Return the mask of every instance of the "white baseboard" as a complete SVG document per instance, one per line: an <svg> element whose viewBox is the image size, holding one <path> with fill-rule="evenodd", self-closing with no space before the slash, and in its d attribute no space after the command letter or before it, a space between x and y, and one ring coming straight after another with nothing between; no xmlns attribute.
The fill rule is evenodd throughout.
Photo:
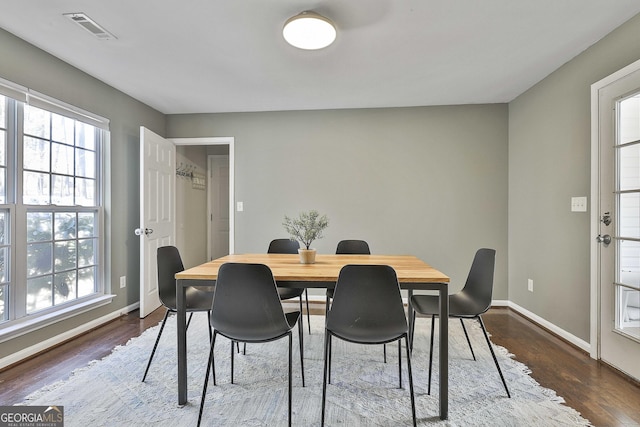
<svg viewBox="0 0 640 427"><path fill-rule="evenodd" d="M0 369L2 369L66 341L90 330L139 308L139 303L136 303L106 315L49 339L0 359ZM519 313L530 320L540 325L586 352L591 353L591 345L587 342L571 334L552 323L522 307L517 304L507 300L492 300L492 306L497 307L508 307ZM309 301L315 303L325 303L325 297L318 295L309 295ZM406 297L404 301L406 305Z"/></svg>
<svg viewBox="0 0 640 427"><path fill-rule="evenodd" d="M591 344L581 339L552 323L530 311L508 300L492 300L492 307L507 307L512 309L526 318L550 331L579 348L588 353L591 354ZM325 297L318 295L309 295L309 301L316 303L325 303ZM403 301L406 306L407 299L403 297Z"/></svg>
<svg viewBox="0 0 640 427"><path fill-rule="evenodd" d="M106 323L139 308L139 302L118 310L101 317L58 335L0 359L0 369L4 369L5 367L9 366L64 342L79 335Z"/></svg>
<svg viewBox="0 0 640 427"><path fill-rule="evenodd" d="M533 322L538 324L591 355L591 344L581 339L528 310L510 301L494 301L491 305L500 306L506 306L516 311Z"/></svg>

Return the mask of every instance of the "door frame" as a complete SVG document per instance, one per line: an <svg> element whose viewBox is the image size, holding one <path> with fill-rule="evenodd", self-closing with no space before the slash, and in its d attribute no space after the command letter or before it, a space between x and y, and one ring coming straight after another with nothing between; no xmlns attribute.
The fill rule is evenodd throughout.
<svg viewBox="0 0 640 427"><path fill-rule="evenodd" d="M193 138L167 138L177 146L200 145L228 145L229 149L229 254L233 254L235 246L235 229L234 206L234 202L235 194L234 190L235 186L235 137L197 137ZM208 236L209 230L208 229L207 234Z"/></svg>
<svg viewBox="0 0 640 427"><path fill-rule="evenodd" d="M640 59L616 72L591 85L591 191L590 240L590 319L590 356L598 361L601 357L600 340L600 287L600 273L599 254L600 244L595 240L599 232L600 216L601 212L599 207L600 193L599 183L600 179L599 167L600 163L600 132L601 128L599 110L600 91L608 86L621 79L640 70Z"/></svg>

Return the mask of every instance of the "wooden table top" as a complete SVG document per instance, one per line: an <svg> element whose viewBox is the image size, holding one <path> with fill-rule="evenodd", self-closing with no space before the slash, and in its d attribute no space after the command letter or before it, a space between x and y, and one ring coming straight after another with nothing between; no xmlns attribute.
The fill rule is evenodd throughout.
<svg viewBox="0 0 640 427"><path fill-rule="evenodd" d="M342 267L348 264L390 265L395 270L400 283L446 283L450 281L449 277L414 256L406 255L338 255L316 254L316 264L301 264L299 255L295 254L232 254L211 261L176 274L176 279L216 280L219 267L225 262L254 263L265 264L271 268L276 281L321 282L335 282Z"/></svg>

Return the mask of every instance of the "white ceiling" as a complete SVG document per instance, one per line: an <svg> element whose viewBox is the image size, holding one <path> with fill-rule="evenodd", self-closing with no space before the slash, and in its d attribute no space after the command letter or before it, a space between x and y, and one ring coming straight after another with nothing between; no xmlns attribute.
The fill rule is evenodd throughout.
<svg viewBox="0 0 640 427"><path fill-rule="evenodd" d="M164 113L193 113L389 107L509 102L640 11L640 0L194 0L0 0L0 27ZM305 10L313 10L333 20L338 30L337 42L321 51L302 51L285 44L281 32L284 20ZM118 38L102 42L61 14L82 11Z"/></svg>

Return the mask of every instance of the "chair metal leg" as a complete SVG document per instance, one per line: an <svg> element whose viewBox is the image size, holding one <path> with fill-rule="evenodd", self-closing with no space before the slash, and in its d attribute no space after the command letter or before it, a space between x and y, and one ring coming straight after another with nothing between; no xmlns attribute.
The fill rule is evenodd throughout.
<svg viewBox="0 0 640 427"><path fill-rule="evenodd" d="M402 386L402 376L401 349L401 339L399 339L398 342L398 357L399 363L398 361L399 371L399 387L401 390Z"/></svg>
<svg viewBox="0 0 640 427"><path fill-rule="evenodd" d="M218 332L214 331L213 338L211 344L211 360L210 365L211 363L212 374L214 386L218 385L217 384L215 366L215 360L213 354L213 349L215 345L216 335L217 337L217 333Z"/></svg>
<svg viewBox="0 0 640 427"><path fill-rule="evenodd" d="M298 326L299 337L299 341L300 351L299 349L300 356L301 370L302 382L302 386L305 387L304 367L303 356L303 328L301 323L299 323ZM300 315L302 318L302 313Z"/></svg>
<svg viewBox="0 0 640 427"><path fill-rule="evenodd" d="M431 321L431 337L430 341L429 360L428 383L428 393L426 394L430 395L431 387L432 370L433 354L434 332L434 328L435 324L434 320L435 316L433 315L432 314Z"/></svg>
<svg viewBox="0 0 640 427"><path fill-rule="evenodd" d="M416 416L415 400L413 384L412 376L411 353L409 346L409 342L408 335L405 335L406 351L408 370L409 380L410 394L412 411L413 425L414 427L417 425Z"/></svg>
<svg viewBox="0 0 640 427"><path fill-rule="evenodd" d="M210 344L212 341L212 328L210 322L211 309L207 311L208 315L207 317L207 321L209 328L209 336Z"/></svg>
<svg viewBox="0 0 640 427"><path fill-rule="evenodd" d="M474 353L469 337L465 326L462 318L460 318L460 320L464 333L473 357L474 361L476 361L477 360Z"/></svg>
<svg viewBox="0 0 640 427"><path fill-rule="evenodd" d="M329 331L325 329L324 357L323 387L322 393L321 426L324 426L325 416L325 410L327 381L330 365L330 360L329 356L331 337Z"/></svg>
<svg viewBox="0 0 640 427"><path fill-rule="evenodd" d="M291 427L292 421L291 423L292 407L292 334L290 330L288 334L289 342L289 358L288 363L289 361L288 372L288 426ZM302 317L302 312L299 316Z"/></svg>
<svg viewBox="0 0 640 427"><path fill-rule="evenodd" d="M303 322L303 319L304 315L303 308L302 293L299 298L300 315L299 320L300 324L304 323Z"/></svg>
<svg viewBox="0 0 640 427"><path fill-rule="evenodd" d="M206 372L201 399L197 424L198 427L200 426L203 413L204 404L206 396L206 392L208 384L209 375L211 370L211 368L214 364L213 360L215 335L214 336L211 341L210 348ZM215 386L215 366L213 369L214 384Z"/></svg>
<svg viewBox="0 0 640 427"><path fill-rule="evenodd" d="M231 384L234 384L234 350L233 341L231 341L231 364Z"/></svg>
<svg viewBox="0 0 640 427"><path fill-rule="evenodd" d="M413 343L415 332L415 325L416 315L416 311L412 309L411 317L411 321L413 325L413 326L411 329L411 335L409 338L411 348L410 349L412 352L413 348Z"/></svg>
<svg viewBox="0 0 640 427"><path fill-rule="evenodd" d="M328 346L328 357L329 361L328 370L328 383L331 384L331 371L332 351L332 341L330 338Z"/></svg>
<svg viewBox="0 0 640 427"><path fill-rule="evenodd" d="M386 344L383 344L383 357L384 363L387 363L387 359Z"/></svg>
<svg viewBox="0 0 640 427"><path fill-rule="evenodd" d="M148 361L142 380L142 382L144 382L148 373L149 369L155 353L161 336L166 323L166 321L170 312L171 311L167 310L164 317L159 331L153 348Z"/></svg>
<svg viewBox="0 0 640 427"><path fill-rule="evenodd" d="M484 324L480 315L479 314L477 318L480 324L487 343L493 358L496 367L498 371L506 392L509 398L512 398L508 388L504 377L495 354L491 343L485 328Z"/></svg>
<svg viewBox="0 0 640 427"><path fill-rule="evenodd" d="M311 334L310 317L309 303L308 292L306 288L305 289L305 294L306 306L308 322L307 321L308 325L309 334ZM301 311L301 315L302 317L302 313Z"/></svg>

